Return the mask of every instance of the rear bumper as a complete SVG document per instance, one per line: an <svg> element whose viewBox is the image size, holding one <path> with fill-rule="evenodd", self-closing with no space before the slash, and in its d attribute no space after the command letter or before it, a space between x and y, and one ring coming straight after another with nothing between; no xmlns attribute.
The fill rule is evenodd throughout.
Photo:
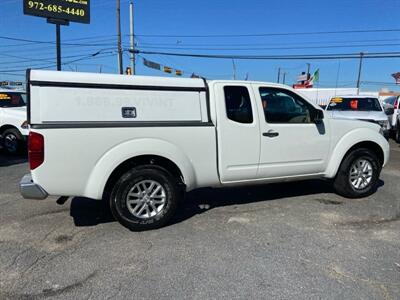
<svg viewBox="0 0 400 300"><path fill-rule="evenodd" d="M24 199L29 199L42 200L48 197L48 193L39 185L33 182L32 178L30 174L27 174L21 179L20 184L20 192Z"/></svg>

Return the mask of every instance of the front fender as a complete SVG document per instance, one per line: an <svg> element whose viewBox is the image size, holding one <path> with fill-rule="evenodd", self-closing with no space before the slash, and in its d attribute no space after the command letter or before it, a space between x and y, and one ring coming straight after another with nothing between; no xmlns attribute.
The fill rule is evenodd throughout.
<svg viewBox="0 0 400 300"><path fill-rule="evenodd" d="M102 198L104 189L108 179L114 170L122 163L132 158L143 155L157 155L168 159L177 165L181 172L188 190L195 186L196 182L196 178L193 165L191 163L189 158L178 147L171 143L163 140L150 138L143 138L125 142L115 146L107 151L97 162L90 175L85 188L85 196L89 198L98 199Z"/></svg>
<svg viewBox="0 0 400 300"><path fill-rule="evenodd" d="M342 137L336 144L331 153L332 153L328 164L325 177L332 178L336 176L337 172L342 161L347 152L355 145L362 142L372 142L380 146L383 152L384 156L384 166L387 162L389 157L390 150L389 145L386 139L380 134L372 129L368 128L358 128L349 132Z"/></svg>

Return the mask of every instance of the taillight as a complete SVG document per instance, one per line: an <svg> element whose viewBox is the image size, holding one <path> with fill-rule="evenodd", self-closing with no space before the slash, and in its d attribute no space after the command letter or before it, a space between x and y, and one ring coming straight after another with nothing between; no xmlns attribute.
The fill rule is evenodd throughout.
<svg viewBox="0 0 400 300"><path fill-rule="evenodd" d="M398 109L399 107L399 103L398 98L397 98L394 103L394 109Z"/></svg>
<svg viewBox="0 0 400 300"><path fill-rule="evenodd" d="M44 161L44 138L41 134L33 132L29 132L28 145L28 153L29 159L30 169L33 170L40 166Z"/></svg>

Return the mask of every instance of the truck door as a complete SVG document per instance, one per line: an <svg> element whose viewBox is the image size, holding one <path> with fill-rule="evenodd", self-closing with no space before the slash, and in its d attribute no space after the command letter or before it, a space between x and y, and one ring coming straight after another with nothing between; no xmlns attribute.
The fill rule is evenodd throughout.
<svg viewBox="0 0 400 300"><path fill-rule="evenodd" d="M259 113L261 133L261 145L260 162L258 174L258 178L268 178L315 174L324 172L329 153L330 141L329 129L323 122L316 124L313 119L316 110L317 109L300 96L292 91L283 88L253 85L253 91L256 96L259 109Z"/></svg>
<svg viewBox="0 0 400 300"><path fill-rule="evenodd" d="M229 182L250 180L256 178L258 166L260 150L260 127L255 99L250 84L242 84L236 85L230 84L216 83L214 88L216 99L217 123L218 149L218 155L219 171L221 182Z"/></svg>

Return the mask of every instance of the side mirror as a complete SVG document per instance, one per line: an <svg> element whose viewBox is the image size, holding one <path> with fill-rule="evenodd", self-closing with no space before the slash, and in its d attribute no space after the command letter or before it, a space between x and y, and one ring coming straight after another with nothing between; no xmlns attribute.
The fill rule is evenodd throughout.
<svg viewBox="0 0 400 300"><path fill-rule="evenodd" d="M385 114L389 116L389 115L393 115L394 113L394 107L387 107L389 108L385 108L384 113L385 111Z"/></svg>
<svg viewBox="0 0 400 300"><path fill-rule="evenodd" d="M317 109L315 110L314 119L314 123L318 124L322 122L324 118L324 111L319 109Z"/></svg>

